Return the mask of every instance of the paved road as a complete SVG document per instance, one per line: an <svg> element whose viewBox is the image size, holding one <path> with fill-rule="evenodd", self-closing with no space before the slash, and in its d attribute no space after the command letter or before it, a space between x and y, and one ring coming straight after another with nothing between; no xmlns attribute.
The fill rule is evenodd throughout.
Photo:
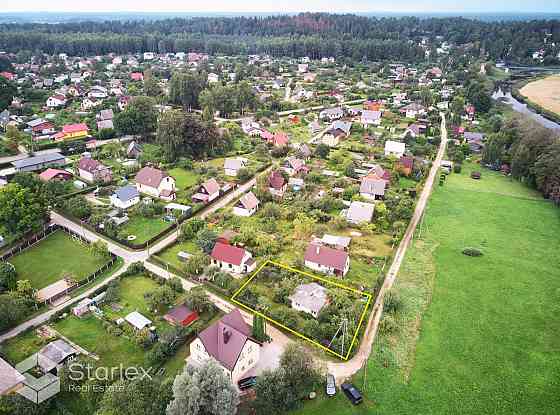
<svg viewBox="0 0 560 415"><path fill-rule="evenodd" d="M447 132L445 114L441 113L441 143L429 174L416 206L413 216L396 252L392 263L389 269L382 287L373 307L373 312L370 316L362 341L357 352L353 358L343 363L331 363L327 364L329 371L334 374L338 383L348 378L360 370L370 355L377 331L378 326L382 313L384 296L392 286L399 271L407 250L412 240L415 230L421 219L432 191L435 179L440 165L445 153L447 142Z"/></svg>

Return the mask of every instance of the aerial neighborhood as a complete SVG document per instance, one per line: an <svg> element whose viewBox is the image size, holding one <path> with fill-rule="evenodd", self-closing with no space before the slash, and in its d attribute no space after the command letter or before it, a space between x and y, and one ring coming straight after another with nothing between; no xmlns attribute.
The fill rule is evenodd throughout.
<svg viewBox="0 0 560 415"><path fill-rule="evenodd" d="M452 310L464 302L477 301L478 295L441 282L433 276L444 269L458 282L464 275L445 262L452 256L466 270L483 272L482 256L509 241L492 239L490 222L476 208L495 190L472 190L508 178L508 190L519 184L508 176L521 168L515 157L535 146L508 147L526 133L507 133L505 103L491 100L487 86L507 77L487 55L495 51L426 25L401 31L406 43L394 36L363 51L350 34L347 46L334 48L314 38L288 48L288 37L240 50L234 41L227 47L218 33L207 39L179 33L177 19L166 29L159 21L106 24L99 31L117 31L96 47L96 23L72 45L64 37L74 36L70 23L59 47L49 47L50 32L40 47L17 51L7 46L0 21L0 81L10 92L0 111L0 407L42 405L53 413L129 414L122 402L137 400L147 414L277 414L316 407L342 415L351 403L377 409L378 382L403 373L400 360L415 358L416 344L429 335L419 328L423 313L440 289L455 299ZM281 25L302 35L316 26L343 31L343 15L285 16L269 29L277 35ZM68 381L67 370L76 365L100 368L131 367L146 369L149 380L118 374L104 380ZM549 158L541 157L522 182L532 184L548 198L559 198L551 168L536 178ZM468 226L459 220L466 205L470 219L481 218L480 227ZM201 31L213 25L250 24L218 17ZM97 396L84 387L97 382L106 389ZM477 193L457 207L456 202L468 190ZM109 385L131 385L124 393L111 390ZM453 222L454 229L444 228L438 214ZM70 393L68 384L83 387L82 393ZM538 199L536 190L518 203ZM485 284L473 277L467 285ZM368 27L370 18L354 22ZM498 202L485 211L504 208ZM547 233L541 225L532 232ZM246 39L242 28L235 35Z"/></svg>

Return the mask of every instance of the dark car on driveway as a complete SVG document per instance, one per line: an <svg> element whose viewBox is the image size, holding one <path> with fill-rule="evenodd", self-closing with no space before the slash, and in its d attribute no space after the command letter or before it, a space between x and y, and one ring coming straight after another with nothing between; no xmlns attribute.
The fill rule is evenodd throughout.
<svg viewBox="0 0 560 415"><path fill-rule="evenodd" d="M326 392L327 396L334 396L336 393L336 384L334 375L333 375L329 373L326 377Z"/></svg>
<svg viewBox="0 0 560 415"><path fill-rule="evenodd" d="M355 405L356 405L360 404L363 400L362 394L351 384L349 383L342 383L341 388L344 392L350 401Z"/></svg>

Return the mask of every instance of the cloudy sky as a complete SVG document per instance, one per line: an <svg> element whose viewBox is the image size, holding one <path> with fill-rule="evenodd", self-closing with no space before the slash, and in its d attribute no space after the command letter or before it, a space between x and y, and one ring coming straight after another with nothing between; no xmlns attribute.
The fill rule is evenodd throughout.
<svg viewBox="0 0 560 415"><path fill-rule="evenodd" d="M345 12L405 12L409 11L428 12L560 12L560 0L471 0L463 2L457 2L450 0L410 0L390 1L362 0L285 0L281 2L276 1L250 0L207 0L203 1L181 0L97 0L83 3L72 0L2 0L0 12L19 11L107 11L126 11L167 12L171 11L194 12L275 12L314 11Z"/></svg>

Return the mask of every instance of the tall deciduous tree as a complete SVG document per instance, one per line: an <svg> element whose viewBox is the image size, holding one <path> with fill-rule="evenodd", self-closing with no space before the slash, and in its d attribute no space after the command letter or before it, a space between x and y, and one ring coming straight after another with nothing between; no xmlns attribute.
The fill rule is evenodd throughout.
<svg viewBox="0 0 560 415"><path fill-rule="evenodd" d="M187 365L181 374L176 377L173 384L173 399L167 407L167 415L234 415L237 411L237 407L239 403L239 395L235 387L215 360L210 358L198 368Z"/></svg>
<svg viewBox="0 0 560 415"><path fill-rule="evenodd" d="M46 216L46 206L41 202L41 198L29 190L17 184L9 184L0 190L0 229L2 234L21 235L29 231L36 231L41 228L43 221Z"/></svg>

